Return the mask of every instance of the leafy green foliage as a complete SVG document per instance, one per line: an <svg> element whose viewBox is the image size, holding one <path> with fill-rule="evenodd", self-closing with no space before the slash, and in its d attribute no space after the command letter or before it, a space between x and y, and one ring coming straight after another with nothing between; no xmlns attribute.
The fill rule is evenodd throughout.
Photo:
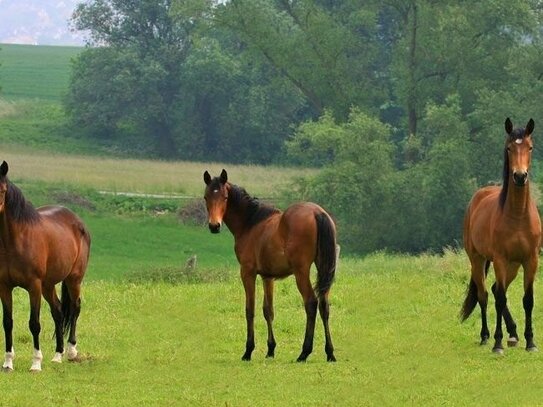
<svg viewBox="0 0 543 407"><path fill-rule="evenodd" d="M443 106L432 105L428 107L423 123L428 132L422 135L422 140L418 145L420 158L404 169L397 169L394 164L394 151L390 142L390 129L379 121L355 110L350 114L349 123L335 124L327 114L320 121L302 125L294 138L288 145L290 154L311 163L312 159L320 159L328 153L327 165L320 173L302 184L304 197L321 203L337 217L340 233L340 241L351 251L366 253L385 248L396 251L419 251L431 249L438 250L447 245L456 245L461 237L461 226L465 206L475 186L470 163L471 152L467 140L467 124L462 121L458 97L450 97Z"/></svg>

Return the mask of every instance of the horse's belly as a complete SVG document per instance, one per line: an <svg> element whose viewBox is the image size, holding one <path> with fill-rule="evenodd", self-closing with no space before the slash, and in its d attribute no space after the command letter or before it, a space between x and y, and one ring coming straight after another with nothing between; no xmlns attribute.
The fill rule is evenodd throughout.
<svg viewBox="0 0 543 407"><path fill-rule="evenodd" d="M279 247L269 247L263 249L258 257L259 259L257 263L257 273L266 278L283 278L288 276L293 273L290 269L288 260L285 255L283 248Z"/></svg>

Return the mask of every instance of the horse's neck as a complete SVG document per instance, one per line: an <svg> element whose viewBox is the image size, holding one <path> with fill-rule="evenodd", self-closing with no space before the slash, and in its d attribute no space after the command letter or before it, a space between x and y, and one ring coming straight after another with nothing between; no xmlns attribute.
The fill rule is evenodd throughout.
<svg viewBox="0 0 543 407"><path fill-rule="evenodd" d="M243 208L238 205L234 206L229 205L226 210L224 218L224 222L230 231L236 239L240 236L245 232L247 228L246 221L246 217Z"/></svg>
<svg viewBox="0 0 543 407"><path fill-rule="evenodd" d="M528 213L529 209L530 201L530 192L529 181L526 185L521 187L517 186L510 180L505 204L504 208L504 212L509 215L515 217L520 217Z"/></svg>
<svg viewBox="0 0 543 407"><path fill-rule="evenodd" d="M5 209L1 215L0 213L0 248L7 248L12 246L13 244L12 238L13 234L12 232L13 226L12 222L7 215Z"/></svg>

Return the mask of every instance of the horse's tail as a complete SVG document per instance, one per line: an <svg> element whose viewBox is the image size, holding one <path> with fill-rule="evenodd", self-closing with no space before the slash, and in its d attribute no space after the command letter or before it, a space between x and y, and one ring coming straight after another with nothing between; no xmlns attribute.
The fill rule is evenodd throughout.
<svg viewBox="0 0 543 407"><path fill-rule="evenodd" d="M478 292L477 287L472 277L471 279L468 288L466 292L466 297L463 304L460 314L461 320L462 322L466 320L471 314L478 303ZM490 264L490 261L485 261L485 278L488 273L489 268Z"/></svg>
<svg viewBox="0 0 543 407"><path fill-rule="evenodd" d="M70 295L66 282L62 280L61 289L61 297L62 327L64 336L68 336L70 328L77 318L78 317L78 313L73 305L73 301ZM88 264L90 253L91 237L89 231L82 222L78 225L78 229L81 236L80 239L80 244L79 251L76 258L75 263L80 264L84 272Z"/></svg>
<svg viewBox="0 0 543 407"><path fill-rule="evenodd" d="M332 219L324 212L315 215L317 227L317 250L315 262L317 270L317 280L315 288L318 298L323 297L329 290L334 280L337 260L336 245L336 232Z"/></svg>

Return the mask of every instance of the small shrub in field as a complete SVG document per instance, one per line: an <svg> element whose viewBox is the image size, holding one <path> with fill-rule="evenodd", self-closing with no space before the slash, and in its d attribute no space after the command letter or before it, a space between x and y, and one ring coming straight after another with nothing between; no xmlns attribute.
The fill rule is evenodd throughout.
<svg viewBox="0 0 543 407"><path fill-rule="evenodd" d="M209 283L224 282L230 280L230 275L226 269L200 269L185 267L164 267L156 269L134 272L128 275L126 279L128 282L137 284L146 283L159 283L159 282L171 284L190 284Z"/></svg>
<svg viewBox="0 0 543 407"><path fill-rule="evenodd" d="M200 226L206 224L208 219L207 212L204 201L201 199L194 199L189 201L186 205L178 210L177 214L180 221L184 224L188 224Z"/></svg>

